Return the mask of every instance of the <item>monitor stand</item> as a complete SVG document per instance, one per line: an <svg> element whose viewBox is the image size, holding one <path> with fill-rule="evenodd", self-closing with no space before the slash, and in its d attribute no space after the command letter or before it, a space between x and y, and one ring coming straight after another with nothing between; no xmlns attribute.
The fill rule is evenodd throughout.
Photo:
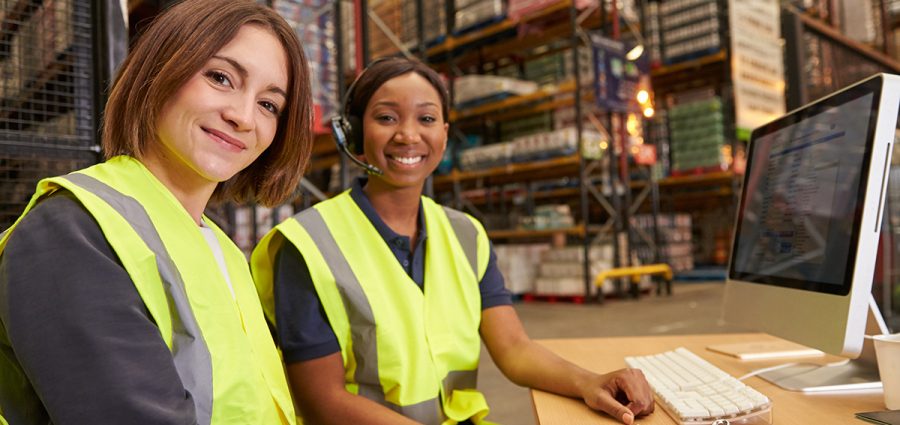
<svg viewBox="0 0 900 425"><path fill-rule="evenodd" d="M805 392L848 391L855 390L878 389L882 388L875 355L873 341L869 338L865 338L862 351L859 358L833 365L799 364L759 374L760 377L786 390ZM869 310L866 327L866 335L879 335L889 333L874 298L870 294L869 299Z"/></svg>

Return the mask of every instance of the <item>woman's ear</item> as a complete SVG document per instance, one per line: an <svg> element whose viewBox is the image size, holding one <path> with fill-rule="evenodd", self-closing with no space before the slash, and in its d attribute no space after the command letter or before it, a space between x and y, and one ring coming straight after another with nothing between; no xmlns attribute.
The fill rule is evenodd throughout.
<svg viewBox="0 0 900 425"><path fill-rule="evenodd" d="M445 137L444 137L442 153L443 155L443 151L446 151L449 141L449 131L448 133L449 127L449 123L445 122L444 125L444 131Z"/></svg>
<svg viewBox="0 0 900 425"><path fill-rule="evenodd" d="M444 150L445 148L446 150L449 139L449 124L450 123L446 122L444 124L444 131L445 135L444 142Z"/></svg>

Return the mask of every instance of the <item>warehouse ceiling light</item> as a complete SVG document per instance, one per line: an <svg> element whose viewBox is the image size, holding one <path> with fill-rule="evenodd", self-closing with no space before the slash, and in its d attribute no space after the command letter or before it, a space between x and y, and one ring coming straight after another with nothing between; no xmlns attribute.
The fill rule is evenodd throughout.
<svg viewBox="0 0 900 425"><path fill-rule="evenodd" d="M637 100L639 104L646 104L649 100L649 93L646 89L641 89L637 92L636 96L636 100Z"/></svg>
<svg viewBox="0 0 900 425"><path fill-rule="evenodd" d="M627 52L625 57L630 61L634 61L636 60L643 54L644 50L644 46L641 44L637 44L637 45L628 52Z"/></svg>
<svg viewBox="0 0 900 425"><path fill-rule="evenodd" d="M626 54L626 59L630 61L634 61L638 59L643 54L645 49L644 46L645 43L642 35L639 29L635 27L634 23L633 23L623 15L622 18L629 30L634 36L636 40L637 44L630 50Z"/></svg>

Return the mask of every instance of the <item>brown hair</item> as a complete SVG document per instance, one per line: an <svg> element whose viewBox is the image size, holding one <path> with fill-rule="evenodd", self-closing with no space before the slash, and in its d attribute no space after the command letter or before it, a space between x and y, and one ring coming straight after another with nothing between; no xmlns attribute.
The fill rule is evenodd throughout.
<svg viewBox="0 0 900 425"><path fill-rule="evenodd" d="M255 201L268 206L276 205L289 197L297 185L310 158L312 146L312 115L309 69L299 41L290 26L273 10L248 0L187 0L170 8L154 21L136 43L121 67L107 102L102 129L102 145L106 159L119 155L130 155L140 158L150 143L156 142L157 118L164 104L217 52L233 38L243 25L255 25L269 30L281 43L287 57L288 75L287 99L282 110L273 142L252 164L227 181L218 184L211 200Z"/></svg>
<svg viewBox="0 0 900 425"><path fill-rule="evenodd" d="M447 122L449 118L449 94L443 81L438 73L420 61L403 57L386 57L375 60L357 77L347 94L347 98L344 113L357 128L353 128L354 148L357 153L362 153L362 123L365 110L374 93L386 82L396 77L410 73L415 73L423 77L433 86L440 96L443 122Z"/></svg>

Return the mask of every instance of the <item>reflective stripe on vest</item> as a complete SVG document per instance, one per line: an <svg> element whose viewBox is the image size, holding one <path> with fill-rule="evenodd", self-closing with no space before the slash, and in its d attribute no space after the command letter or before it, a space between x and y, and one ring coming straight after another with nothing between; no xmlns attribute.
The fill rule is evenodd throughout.
<svg viewBox="0 0 900 425"><path fill-rule="evenodd" d="M175 366L185 388L190 394L195 404L198 423L202 425L211 423L213 396L212 367L210 354L188 300L181 275L163 244L144 207L134 199L119 192L102 182L90 176L78 172L61 177L91 192L106 202L127 221L155 255L160 274L170 306L174 306L172 312L172 350Z"/></svg>
<svg viewBox="0 0 900 425"><path fill-rule="evenodd" d="M357 363L354 380L359 384L358 395L379 403L423 424L439 424L442 419L440 401L437 397L414 405L406 406L398 406L386 401L384 392L379 380L376 334L374 330L375 320L372 310L360 284L340 250L319 212L313 208L295 217L304 227L315 242L317 247L325 258L332 273L340 285L340 293L347 311L351 329L352 347Z"/></svg>
<svg viewBox="0 0 900 425"><path fill-rule="evenodd" d="M221 248L226 263L223 271L196 222L166 187L135 158L119 156L68 176L45 179L40 182L25 211L0 240L0 254L17 224L44 198L57 191L70 191L97 224L131 280L163 342L171 352L181 384L194 400L198 424L295 424L296 419L282 363L265 322L244 255L212 221L207 222ZM21 385L0 385L0 397L15 399L20 396L24 403L34 402L40 408L40 401L26 378ZM0 375L21 373L21 368L14 357L0 355ZM3 340L5 331L0 322L0 350L8 349L9 342ZM18 412L4 409L3 416L14 421ZM229 290L226 278L231 278L233 292ZM206 362L206 366L194 364Z"/></svg>
<svg viewBox="0 0 900 425"><path fill-rule="evenodd" d="M352 354L357 363L352 377L357 385L357 393L419 422L426 424L440 424L446 419L440 396L411 405L399 406L385 400L385 394L380 379L374 314L362 286L318 209L312 208L293 217L301 225L317 248L338 286L338 292L349 322ZM450 226L465 253L467 262L474 276L480 277L478 263L478 229L466 215L452 209L444 208ZM458 397L465 397L462 390L473 392L477 382L477 370L447 371L439 386L448 397L459 389Z"/></svg>
<svg viewBox="0 0 900 425"><path fill-rule="evenodd" d="M443 207L444 212L448 217L450 223L466 255L475 276L479 276L478 269L478 262L477 258L478 252L477 230L471 221L461 212L447 207Z"/></svg>

